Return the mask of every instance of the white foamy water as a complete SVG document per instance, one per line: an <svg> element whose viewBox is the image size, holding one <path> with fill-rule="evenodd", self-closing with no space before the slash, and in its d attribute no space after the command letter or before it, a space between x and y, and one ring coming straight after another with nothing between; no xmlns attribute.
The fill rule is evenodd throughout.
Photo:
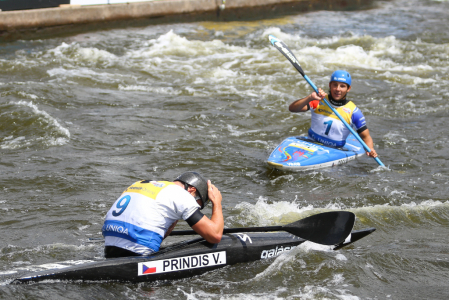
<svg viewBox="0 0 449 300"><path fill-rule="evenodd" d="M35 128L21 128L24 132L27 131L33 132L24 136L16 136L12 135L5 137L0 145L0 148L5 149L18 149L24 147L31 147L37 144L44 144L48 146L60 146L66 144L70 139L70 134L69 130L60 124L60 122L45 111L39 109L37 105L32 102L24 101L20 101L16 102L10 102L11 105L28 107L31 111L31 118L37 117L38 121L40 119L43 121L38 123L34 122L33 126L38 126ZM43 134L39 136L36 136L37 133ZM24 122L24 119L19 120Z"/></svg>
<svg viewBox="0 0 449 300"><path fill-rule="evenodd" d="M51 67L46 71L50 77L58 80L78 82L87 79L102 85L114 84L121 91L140 91L173 95L189 94L194 96L235 95L254 98L280 97L286 99L289 93L279 93L276 81L281 80L291 81L299 75L280 54L265 42L269 34L273 34L284 41L290 47L308 75L320 85L327 81L321 75L337 68L353 69L356 64L357 70L353 76L359 80L369 77L373 80L380 80L408 86L436 86L447 85L449 78L444 78L449 68L447 62L448 44L433 44L416 39L411 41L398 39L394 36L377 37L368 34L345 37L337 35L329 37L315 38L284 32L280 27L270 27L260 32L255 38L266 46L236 46L217 39L206 41L185 38L171 30L154 39L144 40L132 49L120 55L92 46L82 46L79 42L65 43L37 55L43 66L56 65L48 61L58 62L57 67ZM413 113L421 113L435 107L425 106L412 108ZM131 71L133 75L123 76L113 68ZM135 71L143 72L154 79L150 80ZM16 62L21 65L25 65L21 56ZM163 82L169 86L159 88L159 82ZM274 77L266 74L273 71L277 72ZM299 82L302 87L308 88L304 82Z"/></svg>

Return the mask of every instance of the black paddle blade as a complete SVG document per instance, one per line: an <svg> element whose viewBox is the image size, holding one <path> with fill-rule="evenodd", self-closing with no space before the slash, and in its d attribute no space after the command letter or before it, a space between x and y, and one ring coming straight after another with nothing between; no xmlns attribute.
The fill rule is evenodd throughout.
<svg viewBox="0 0 449 300"><path fill-rule="evenodd" d="M342 211L331 211L333 212L328 212L317 214L283 226L282 229L306 240L316 243L326 245L334 245L342 243L352 231L355 221L355 216L352 212Z"/></svg>
<svg viewBox="0 0 449 300"><path fill-rule="evenodd" d="M269 39L270 43L284 55L299 72L303 77L305 74L300 65L298 61L291 50L288 48L286 44L272 35L269 35Z"/></svg>

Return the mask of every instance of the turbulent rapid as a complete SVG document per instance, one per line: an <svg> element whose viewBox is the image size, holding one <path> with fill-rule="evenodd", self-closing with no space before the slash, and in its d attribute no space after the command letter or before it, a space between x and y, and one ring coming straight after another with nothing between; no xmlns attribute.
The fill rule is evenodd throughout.
<svg viewBox="0 0 449 300"><path fill-rule="evenodd" d="M217 22L153 25L81 33L44 39L22 40L0 43L0 144L1 186L0 299L23 298L109 299L110 295L122 299L389 299L444 299L449 296L448 273L449 183L447 148L449 77L449 1L375 1L375 8L358 11L317 11L256 21ZM25 272L89 261L103 257L101 230L106 212L124 189L139 179L171 180L186 170L196 170L209 177L222 193L226 227L268 226L289 223L317 213L335 210L348 210L356 214L356 228L376 227L375 233L339 251L308 242L275 258L227 267L191 278L176 281L138 284L113 282L79 283L56 282L26 286L13 286L9 284L14 277ZM307 135L311 114L292 114L287 110L290 103L311 93L311 88L292 66L267 40L271 34L284 41L293 52L306 73L317 86L327 89L330 74L338 68L351 72L353 84L349 97L363 111L379 157L389 170L379 168L373 158L363 157L337 167L296 173L277 171L266 165L267 156L286 136ZM172 236L163 242L168 245L185 238ZM180 222L176 229L188 229L186 222Z"/></svg>

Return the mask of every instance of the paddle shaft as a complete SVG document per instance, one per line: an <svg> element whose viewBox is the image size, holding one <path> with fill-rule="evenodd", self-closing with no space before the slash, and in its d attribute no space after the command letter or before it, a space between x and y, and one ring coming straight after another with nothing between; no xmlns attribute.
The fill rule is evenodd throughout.
<svg viewBox="0 0 449 300"><path fill-rule="evenodd" d="M309 84L314 90L319 95L318 89L315 85L306 74L305 74L296 58L289 48L281 41L269 34L269 39L273 46L275 46L292 64ZM362 145L367 152L371 152L371 150L355 131L353 129L342 117L333 107L327 100L326 98L323 99L326 104L332 111L343 123L347 128L357 139ZM380 166L385 167L378 157L373 158Z"/></svg>
<svg viewBox="0 0 449 300"><path fill-rule="evenodd" d="M269 226L267 227L257 227L237 228L226 228L223 230L223 234L234 233L255 232L263 232L278 231L282 231L284 230L283 226ZM198 234L193 230L182 230L178 231L172 231L170 235L191 235Z"/></svg>

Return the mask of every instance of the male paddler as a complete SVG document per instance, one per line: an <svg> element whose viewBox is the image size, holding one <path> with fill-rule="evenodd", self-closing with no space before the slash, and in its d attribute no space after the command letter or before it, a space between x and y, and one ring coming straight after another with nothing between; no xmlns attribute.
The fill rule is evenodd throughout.
<svg viewBox="0 0 449 300"><path fill-rule="evenodd" d="M102 230L105 241L105 258L148 255L158 251L163 239L169 235L179 220L184 219L190 227L210 243L217 243L221 241L224 225L221 202L222 198L220 191L208 180L207 181L197 172L185 172L176 178L173 182L167 181L156 181L144 180L136 182L125 190L108 211ZM212 215L210 219L199 210L207 205L210 200L212 204Z"/></svg>
<svg viewBox="0 0 449 300"><path fill-rule="evenodd" d="M314 92L304 98L297 100L290 104L289 109L292 112L303 112L311 110L311 127L308 132L309 137L323 144L338 147L343 147L350 132L343 123L322 100L327 97L328 101L349 125L355 128L355 129L365 143L371 150L367 155L374 158L378 156L374 149L372 138L366 125L366 121L364 115L356 106L353 102L347 99L347 95L351 88L351 76L347 71L341 70L337 70L331 76L329 84L329 95L325 93L322 89L318 89L319 93Z"/></svg>

